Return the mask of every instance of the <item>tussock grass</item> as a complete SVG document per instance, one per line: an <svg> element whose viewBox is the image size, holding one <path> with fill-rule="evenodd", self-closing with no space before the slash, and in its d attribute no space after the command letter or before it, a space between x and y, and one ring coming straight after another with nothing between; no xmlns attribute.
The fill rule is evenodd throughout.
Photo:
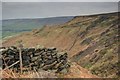
<svg viewBox="0 0 120 80"><path fill-rule="evenodd" d="M55 73L41 70L39 71L34 71L36 70L32 71L29 71L23 72L21 75L20 72L16 72L10 69L6 69L8 70L2 70L0 71L1 73L1 78L57 78L55 74Z"/></svg>

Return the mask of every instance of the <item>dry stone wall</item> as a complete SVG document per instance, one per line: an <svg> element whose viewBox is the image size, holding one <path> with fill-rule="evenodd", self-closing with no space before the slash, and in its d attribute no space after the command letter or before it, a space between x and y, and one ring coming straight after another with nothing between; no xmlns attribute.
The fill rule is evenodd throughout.
<svg viewBox="0 0 120 80"><path fill-rule="evenodd" d="M26 48L20 49L14 46L10 46L12 47L2 47L1 46L0 51L2 55L2 61L3 63L2 68L5 69L10 66L12 66L9 68L13 69L18 72L20 71L20 63L18 63L13 66L10 65L14 64L17 61L19 61L19 53L21 49L22 57L22 61L23 67L24 69L33 70L38 70L40 69L48 71L46 70L52 70L56 72L60 72L65 69L68 69L70 66L68 62L67 57L68 57L66 52L60 52L55 48L54 47L50 48Z"/></svg>

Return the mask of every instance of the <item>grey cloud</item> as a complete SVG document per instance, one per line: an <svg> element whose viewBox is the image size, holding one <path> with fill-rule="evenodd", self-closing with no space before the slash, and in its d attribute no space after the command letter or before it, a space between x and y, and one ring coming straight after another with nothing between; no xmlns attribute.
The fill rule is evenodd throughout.
<svg viewBox="0 0 120 80"><path fill-rule="evenodd" d="M39 18L37 17L42 18L47 17L64 16L71 16L92 14L99 13L106 13L118 11L118 7L117 2L3 2L3 12L2 10L3 14L3 19L20 18Z"/></svg>

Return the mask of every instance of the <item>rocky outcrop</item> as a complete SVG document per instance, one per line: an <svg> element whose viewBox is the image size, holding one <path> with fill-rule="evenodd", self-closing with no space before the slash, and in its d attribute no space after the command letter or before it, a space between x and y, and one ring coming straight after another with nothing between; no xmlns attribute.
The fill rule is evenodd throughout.
<svg viewBox="0 0 120 80"><path fill-rule="evenodd" d="M10 46L12 47L3 47L0 49L2 56L3 65L3 69L5 69L9 66L11 66L11 67L9 68L16 70L18 72L20 69L20 64L18 63L13 66L12 67L11 65L18 61L19 61L19 53L21 50L22 56L22 60L23 68L27 69L28 70L47 70L45 71L50 70L52 70L56 72L57 73L61 72L61 71L70 67L69 63L68 65L67 57L67 53L65 52L60 52L55 48L54 47L50 48L26 48L20 49L14 46Z"/></svg>

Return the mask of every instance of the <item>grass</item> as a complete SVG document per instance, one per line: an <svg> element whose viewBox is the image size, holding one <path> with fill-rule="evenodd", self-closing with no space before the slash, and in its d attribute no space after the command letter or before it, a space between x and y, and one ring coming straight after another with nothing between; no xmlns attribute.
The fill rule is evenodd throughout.
<svg viewBox="0 0 120 80"><path fill-rule="evenodd" d="M40 72L33 70L35 71L28 71L21 74L13 71L14 70L8 69L6 70L1 70L0 72L2 72L2 76L0 77L5 78L57 78L55 74L50 72L44 71L38 71Z"/></svg>
<svg viewBox="0 0 120 80"><path fill-rule="evenodd" d="M85 68L89 69L92 65L93 64L88 63L90 64L86 64L85 67Z"/></svg>

